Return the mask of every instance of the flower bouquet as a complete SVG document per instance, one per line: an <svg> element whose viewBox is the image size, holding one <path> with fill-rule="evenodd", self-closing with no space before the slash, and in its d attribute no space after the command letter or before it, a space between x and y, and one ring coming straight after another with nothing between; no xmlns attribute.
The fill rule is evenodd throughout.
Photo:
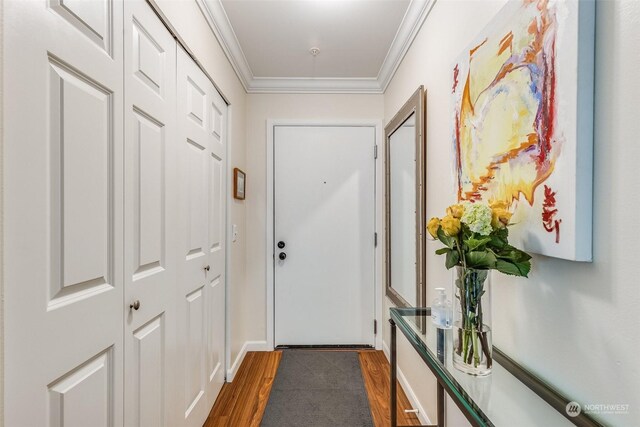
<svg viewBox="0 0 640 427"><path fill-rule="evenodd" d="M509 275L527 277L531 267L530 262L531 256L508 243L508 228L512 214L508 210L505 202L494 202L488 205L483 203L468 203L453 205L448 208L443 218L431 218L427 225L428 233L446 246L437 250L436 254L446 256L445 265L447 269L456 268L455 278L457 307L454 311L454 366L464 372L474 375L488 375L492 369L491 312L489 293L489 270L493 269Z"/></svg>

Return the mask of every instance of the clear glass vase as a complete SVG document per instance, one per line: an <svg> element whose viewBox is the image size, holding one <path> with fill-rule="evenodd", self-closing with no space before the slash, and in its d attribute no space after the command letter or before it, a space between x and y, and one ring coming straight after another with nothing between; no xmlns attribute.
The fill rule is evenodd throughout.
<svg viewBox="0 0 640 427"><path fill-rule="evenodd" d="M455 287L454 317L453 332L454 339L453 360L454 365L457 369L470 375L483 376L490 374L493 362L492 353L490 279L489 270L481 270L456 266L454 275Z"/></svg>

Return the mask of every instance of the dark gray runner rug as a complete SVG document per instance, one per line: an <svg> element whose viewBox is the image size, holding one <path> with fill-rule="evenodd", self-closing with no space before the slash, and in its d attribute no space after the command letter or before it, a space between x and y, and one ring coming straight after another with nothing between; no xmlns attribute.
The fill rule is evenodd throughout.
<svg viewBox="0 0 640 427"><path fill-rule="evenodd" d="M369 404L357 352L343 351L312 351L311 350L283 350L283 352L261 425L265 427L300 427L368 427L373 425Z"/></svg>

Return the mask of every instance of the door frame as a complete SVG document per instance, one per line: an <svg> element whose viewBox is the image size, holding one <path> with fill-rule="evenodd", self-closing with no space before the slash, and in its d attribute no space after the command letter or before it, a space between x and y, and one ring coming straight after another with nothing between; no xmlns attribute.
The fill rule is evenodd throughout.
<svg viewBox="0 0 640 427"><path fill-rule="evenodd" d="M226 192L225 221L225 259L224 274L225 280L224 284L225 302L225 353L224 374L225 382L234 377L229 374L232 366L231 359L231 292L230 279L232 275L231 262L232 251L231 246L234 242L232 240L232 216L233 194L233 179L230 179L229 171L232 171L231 153L232 149L231 139L232 137L232 119L233 109L228 100L218 88L214 86L227 105L227 114L225 126L226 134L225 149L226 155L225 164L226 168L225 172L226 176Z"/></svg>
<svg viewBox="0 0 640 427"><path fill-rule="evenodd" d="M274 210L275 206L274 193L274 134L276 126L291 126L310 127L314 126L329 127L370 127L375 129L375 144L378 156L374 159L374 152L370 154L375 162L374 202L375 206L375 228L374 232L378 234L377 246L375 247L374 264L374 317L377 324L377 332L374 337L375 349L382 350L382 335L383 328L382 321L383 289L382 285L383 271L383 194L384 177L382 119L324 119L320 120L306 119L267 119L266 124L267 141L266 150L266 218L265 224L266 232L265 258L266 262L266 340L268 349L274 349L275 327L275 270L274 245L275 219Z"/></svg>

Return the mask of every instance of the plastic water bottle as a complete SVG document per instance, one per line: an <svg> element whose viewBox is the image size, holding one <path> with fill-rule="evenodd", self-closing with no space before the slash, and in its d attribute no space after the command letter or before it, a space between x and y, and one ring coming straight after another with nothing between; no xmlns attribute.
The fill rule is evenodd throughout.
<svg viewBox="0 0 640 427"><path fill-rule="evenodd" d="M431 317L432 321L438 328L445 329L450 329L452 326L452 320L453 314L451 301L447 299L445 288L435 288L438 295L433 302L431 309Z"/></svg>

